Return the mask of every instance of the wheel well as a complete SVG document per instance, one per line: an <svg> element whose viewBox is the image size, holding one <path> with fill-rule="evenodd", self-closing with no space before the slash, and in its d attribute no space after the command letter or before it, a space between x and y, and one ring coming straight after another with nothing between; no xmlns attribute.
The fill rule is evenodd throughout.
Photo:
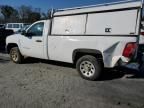
<svg viewBox="0 0 144 108"><path fill-rule="evenodd" d="M101 52L97 50L93 50L87 49L89 50L85 49L79 50L81 49L77 50L75 50L73 54L73 62L76 63L79 58L86 55L90 55L96 57L98 60L99 61L103 64L104 64L103 61L103 57Z"/></svg>
<svg viewBox="0 0 144 108"><path fill-rule="evenodd" d="M11 43L7 45L7 52L9 55L11 48L16 47L18 47L18 45L14 43Z"/></svg>

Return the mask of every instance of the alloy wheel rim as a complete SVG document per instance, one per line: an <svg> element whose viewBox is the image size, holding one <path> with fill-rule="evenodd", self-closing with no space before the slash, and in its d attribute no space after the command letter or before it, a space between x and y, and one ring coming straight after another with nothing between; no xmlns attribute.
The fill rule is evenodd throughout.
<svg viewBox="0 0 144 108"><path fill-rule="evenodd" d="M87 61L83 61L80 65L80 70L83 75L87 77L90 77L94 75L95 73L95 68L93 64L91 62Z"/></svg>
<svg viewBox="0 0 144 108"><path fill-rule="evenodd" d="M14 50L12 50L11 55L11 57L13 61L17 61L18 59L18 55L16 51Z"/></svg>

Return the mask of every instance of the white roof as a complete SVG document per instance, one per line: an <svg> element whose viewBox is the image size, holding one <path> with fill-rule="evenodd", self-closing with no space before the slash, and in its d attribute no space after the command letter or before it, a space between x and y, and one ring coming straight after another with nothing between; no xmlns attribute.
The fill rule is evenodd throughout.
<svg viewBox="0 0 144 108"><path fill-rule="evenodd" d="M23 23L5 23L8 24L25 24Z"/></svg>
<svg viewBox="0 0 144 108"><path fill-rule="evenodd" d="M54 13L54 16L67 15L75 14L84 13L94 12L103 11L114 10L119 9L134 8L138 7L142 7L142 1L126 1L128 2L124 1L126 2L122 1L124 2L117 2L104 4L88 6L81 7L71 8L63 9L59 9L58 12Z"/></svg>

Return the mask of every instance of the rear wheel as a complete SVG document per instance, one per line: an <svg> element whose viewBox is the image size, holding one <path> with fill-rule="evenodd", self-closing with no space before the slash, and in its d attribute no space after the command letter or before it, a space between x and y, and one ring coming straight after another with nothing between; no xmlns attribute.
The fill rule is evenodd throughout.
<svg viewBox="0 0 144 108"><path fill-rule="evenodd" d="M15 47L11 48L10 52L10 56L11 60L15 63L20 63L18 64L22 63L22 62L24 58L21 54L18 48L19 47Z"/></svg>
<svg viewBox="0 0 144 108"><path fill-rule="evenodd" d="M102 72L102 68L101 64L95 57L90 55L85 55L87 56L84 56L79 59L78 60L76 64L76 67L80 75L85 79L95 81L93 80L98 80L100 77Z"/></svg>

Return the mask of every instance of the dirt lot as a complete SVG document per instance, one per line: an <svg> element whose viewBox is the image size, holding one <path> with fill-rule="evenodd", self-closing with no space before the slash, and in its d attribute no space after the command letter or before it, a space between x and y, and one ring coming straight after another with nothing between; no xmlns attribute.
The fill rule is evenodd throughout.
<svg viewBox="0 0 144 108"><path fill-rule="evenodd" d="M83 80L78 74L74 67L72 65L58 62L47 61L43 60L31 59L27 59L25 64L20 65L12 63L9 59L8 55L0 53L0 108L144 108L144 79L142 78L135 77L132 75L126 74L123 72L113 71L115 72L106 70L105 77L100 81L95 81L95 82Z"/></svg>

